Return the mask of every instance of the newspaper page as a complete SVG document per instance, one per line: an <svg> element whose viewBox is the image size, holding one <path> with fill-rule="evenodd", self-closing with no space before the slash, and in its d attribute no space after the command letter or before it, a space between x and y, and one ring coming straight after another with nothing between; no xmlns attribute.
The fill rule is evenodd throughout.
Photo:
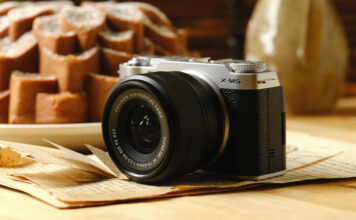
<svg viewBox="0 0 356 220"><path fill-rule="evenodd" d="M257 187L266 184L281 184L299 181L318 179L332 179L356 177L356 145L342 142L313 137L305 134L288 132L287 169L285 175L261 181L243 181L230 178L208 175L201 173L191 174L175 180L165 186L159 185L155 186L136 183L120 177L121 174L110 165L106 166L110 161L97 162L89 157L59 146L55 149L0 141L0 184L12 188L25 192L57 208L82 207L117 202L183 195L200 194ZM102 160L109 160L108 155L102 152L91 149Z"/></svg>

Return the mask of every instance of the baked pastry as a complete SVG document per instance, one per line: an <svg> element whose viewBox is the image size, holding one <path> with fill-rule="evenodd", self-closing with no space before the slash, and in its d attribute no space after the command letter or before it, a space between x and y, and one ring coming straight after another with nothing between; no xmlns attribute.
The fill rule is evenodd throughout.
<svg viewBox="0 0 356 220"><path fill-rule="evenodd" d="M117 4L119 2L117 2L113 0L109 1L98 1L100 2L92 1L81 1L81 6L84 7L93 7L100 10L104 10L108 7L111 7Z"/></svg>
<svg viewBox="0 0 356 220"><path fill-rule="evenodd" d="M120 5L125 6L129 6L138 8L140 10L154 23L161 26L166 26L173 30L174 30L174 28L170 21L164 13L156 7L150 4L142 2L122 2L124 3L120 3Z"/></svg>
<svg viewBox="0 0 356 220"><path fill-rule="evenodd" d="M134 32L131 30L124 31L118 32L113 32L109 30L107 30L99 33L98 38L98 43L104 47L119 51L123 51L129 53L133 53L133 43Z"/></svg>
<svg viewBox="0 0 356 220"><path fill-rule="evenodd" d="M155 55L155 46L149 38L145 38L144 41L144 48L142 52L141 51L140 55Z"/></svg>
<svg viewBox="0 0 356 220"><path fill-rule="evenodd" d="M121 7L130 7L128 6L134 7L140 10L145 14L144 18L145 24L145 31L147 36L157 45L163 49L171 53L176 54L179 52L179 45L177 41L179 40L178 34L170 21L164 13L156 7L150 4L142 2L123 2L125 3L120 3Z"/></svg>
<svg viewBox="0 0 356 220"><path fill-rule="evenodd" d="M138 35L135 33L136 42L138 39L138 47L136 44L135 53L142 54L146 54L147 48L144 41L142 41L142 36L146 35L154 44L158 46L156 50L159 54L156 55L175 55L179 54L184 55L190 55L187 49L187 33L183 30L176 30L166 15L156 7L150 4L142 2L123 2L118 4L113 1L106 2L83 2L82 5L87 6L94 7L107 13L109 27L115 30L124 30L128 29L135 30L134 23L140 23L140 21L144 20L145 34ZM142 15L136 11L141 11Z"/></svg>
<svg viewBox="0 0 356 220"><path fill-rule="evenodd" d="M4 123L8 123L8 118L9 100L10 94L8 90L6 91L0 92L0 124Z"/></svg>
<svg viewBox="0 0 356 220"><path fill-rule="evenodd" d="M74 31L77 33L80 47L83 51L87 50L91 48L97 44L97 34L105 27L106 23L105 14L100 11L93 8L85 7L79 8L81 7L67 7L62 10L61 15L61 21L62 31L66 32L70 31Z"/></svg>
<svg viewBox="0 0 356 220"><path fill-rule="evenodd" d="M58 15L50 15L48 16L43 16L35 19L33 26L33 32L35 36L39 43L39 47L44 47L55 53L65 55L71 53L75 53L77 50L77 36L74 31L64 32L61 29L61 25L60 20Z"/></svg>
<svg viewBox="0 0 356 220"><path fill-rule="evenodd" d="M40 1L35 3L36 6L39 7L44 7L52 10L56 12L57 13L59 13L64 7L68 6L72 6L75 4L71 1L68 1L61 0L57 1Z"/></svg>
<svg viewBox="0 0 356 220"><path fill-rule="evenodd" d="M158 55L159 56L172 56L175 54L158 45L154 45L154 54Z"/></svg>
<svg viewBox="0 0 356 220"><path fill-rule="evenodd" d="M85 90L87 94L87 100L88 106L92 106L88 110L88 118L90 122L100 122L102 118L103 111L106 99L109 93L115 84L119 82L119 77L107 76L96 74L91 73L86 75L85 84Z"/></svg>
<svg viewBox="0 0 356 220"><path fill-rule="evenodd" d="M10 2L4 2L0 4L0 16L6 15L10 10L15 8L21 5L21 3L13 1L8 1Z"/></svg>
<svg viewBox="0 0 356 220"><path fill-rule="evenodd" d="M187 50L188 46L188 35L187 30L183 29L178 29L176 33L177 33L179 39L180 45L180 46L186 50Z"/></svg>
<svg viewBox="0 0 356 220"><path fill-rule="evenodd" d="M179 39L178 35L167 26L163 25L159 25L152 22L150 19L146 18L145 21L145 32L147 36L151 39L153 43L159 46L172 53L177 54L178 54L179 50Z"/></svg>
<svg viewBox="0 0 356 220"><path fill-rule="evenodd" d="M9 105L9 124L30 124L35 122L35 109L36 95L39 93L54 93L58 92L58 88L57 79L54 77L42 77L38 74L32 74L16 71L11 75L10 86L10 93L11 93Z"/></svg>
<svg viewBox="0 0 356 220"><path fill-rule="evenodd" d="M35 98L37 93L47 93L39 95L39 99L46 103L55 100L65 103L64 100L76 100L73 96L87 91L89 104L101 106L90 108L90 121L100 121L102 110L107 93L118 80L119 65L139 55L190 55L187 49L187 35L184 31L175 29L165 14L157 8L147 3L131 2L119 3L115 1L97 2L84 2L81 7L75 7L73 1L42 1L30 2L24 1L20 2L12 2L0 3L0 93L9 89L10 80L12 72L18 70L22 72L40 72L40 76L31 74L21 77L14 75L15 81L10 91L16 90L14 98L10 98L11 111L5 120L11 119L9 123L35 123L34 110L28 106L35 105ZM72 123L82 121L55 114L57 110L43 107L45 111L52 112L52 118L37 119L39 123ZM47 91L40 91L43 85L39 83L49 78L57 82L53 84L55 90ZM65 93L57 96L49 94L55 91ZM61 104L61 108L67 104ZM44 115L44 111L38 114Z"/></svg>
<svg viewBox="0 0 356 220"><path fill-rule="evenodd" d="M79 92L83 90L84 75L89 72L93 72L100 73L99 69L100 51L98 47L93 47L93 48L82 53L77 55L70 54L65 56L56 54L49 50L41 46L40 51L40 74L43 76L53 76L57 77L59 86L59 92Z"/></svg>
<svg viewBox="0 0 356 220"><path fill-rule="evenodd" d="M0 91L8 90L9 86L10 75L12 71L16 70L20 70L26 72L38 72L38 55L37 42L32 33L30 32L23 35L15 42L11 42L9 38L0 39Z"/></svg>
<svg viewBox="0 0 356 220"><path fill-rule="evenodd" d="M1 16L0 19L0 38L6 37L8 34L9 24L9 20L7 16Z"/></svg>
<svg viewBox="0 0 356 220"><path fill-rule="evenodd" d="M145 32L148 37L157 45L170 52L170 53L177 54L178 52L179 38L173 26L165 14L157 8L147 3L135 2L126 2L124 3L120 3L121 7L132 7L136 8L140 10L145 14L144 18Z"/></svg>
<svg viewBox="0 0 356 220"><path fill-rule="evenodd" d="M107 75L118 76L119 64L126 62L133 58L134 56L135 55L131 54L114 50L107 48L102 48L101 53L101 60L102 72Z"/></svg>
<svg viewBox="0 0 356 220"><path fill-rule="evenodd" d="M38 93L36 100L35 116L35 120L37 124L52 124L75 123L82 123L87 121L87 110L86 93L75 93L77 94L69 93L50 94L42 93Z"/></svg>
<svg viewBox="0 0 356 220"><path fill-rule="evenodd" d="M52 9L44 7L35 7L37 6L30 4L32 5L28 5L10 10L8 14L9 22L9 37L11 41L16 41L20 36L26 32L31 30L32 28L32 24L36 17L42 16L45 15L53 14L54 12Z"/></svg>
<svg viewBox="0 0 356 220"><path fill-rule="evenodd" d="M132 7L127 7L129 6L124 7L119 4L115 4L114 6L108 7L104 10L107 14L107 18L109 26L115 31L131 30L134 31L134 35L135 47L134 49L136 53L140 53L144 47L144 16L142 12L136 8Z"/></svg>

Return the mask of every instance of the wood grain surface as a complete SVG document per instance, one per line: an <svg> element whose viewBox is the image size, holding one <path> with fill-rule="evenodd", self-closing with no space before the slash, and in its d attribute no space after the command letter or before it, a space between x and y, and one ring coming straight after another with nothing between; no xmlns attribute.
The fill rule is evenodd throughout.
<svg viewBox="0 0 356 220"><path fill-rule="evenodd" d="M272 186L258 189L217 194L181 197L143 202L136 202L78 209L60 210L51 207L25 194L2 187L0 187L0 220L17 219L289 219L356 219L356 189L346 186L351 183L356 183L356 179L338 181L315 181L306 183L292 184L280 187ZM326 115L294 116L289 116L287 122L287 129L292 130L306 132L316 136L336 139L356 143L356 98L345 98L340 101L338 106L332 114Z"/></svg>

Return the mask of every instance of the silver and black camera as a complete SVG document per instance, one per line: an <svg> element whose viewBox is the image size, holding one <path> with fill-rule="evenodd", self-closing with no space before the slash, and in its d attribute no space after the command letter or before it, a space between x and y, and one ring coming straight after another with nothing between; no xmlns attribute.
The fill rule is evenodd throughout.
<svg viewBox="0 0 356 220"><path fill-rule="evenodd" d="M205 58L157 57L138 57L120 65L120 82L114 87L109 95L105 106L102 126L104 139L111 158L122 172L135 181L149 183L164 181L177 176L193 172L197 170L202 170L240 178L258 180L283 174L286 168L285 149L285 112L284 95L276 73L268 70L263 62L255 62L235 60L210 60Z"/></svg>

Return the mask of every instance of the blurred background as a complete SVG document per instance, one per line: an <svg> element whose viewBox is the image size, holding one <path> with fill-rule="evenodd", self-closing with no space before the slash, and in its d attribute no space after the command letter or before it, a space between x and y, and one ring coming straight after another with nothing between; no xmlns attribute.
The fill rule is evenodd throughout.
<svg viewBox="0 0 356 220"><path fill-rule="evenodd" d="M195 50L200 52L201 56L206 57L210 57L215 59L229 57L243 59L245 51L247 28L255 7L258 1L256 0L144 0L144 1L155 5L163 11L171 20L176 27L187 29L190 50ZM345 74L346 85L342 86L341 92L343 96L356 96L356 0L323 0L313 4L314 9L310 9L309 13L318 14L322 17L331 17L322 2L327 3L336 11L336 18L341 20L343 31L346 35L348 51L346 51L348 58L346 70L340 70L338 74ZM328 85L321 85L326 81L338 81L339 77L326 77L324 72L317 70L312 70L315 74L324 75L324 79L312 78L319 82L317 82L308 86L320 92L306 101L298 103L289 109L297 113L328 113L335 103L336 95L335 97L330 93L338 93L338 88L333 89L336 91L323 92L328 89ZM303 92L303 88L299 88L301 91L291 94L288 89L294 90L293 86L288 85L287 91L287 99L292 100L305 95L313 93L313 89L307 89ZM325 96L325 103L319 103L325 107L320 107L309 106L317 100L324 99ZM264 57L259 56L260 59L267 62L270 66L274 65L278 67L277 62L265 60ZM294 74L286 72L289 70L274 68L278 73L287 74ZM331 56L331 51L339 48L331 46L325 50ZM267 4L281 4L280 0L276 1L263 1ZM305 67L298 71L309 71L310 67ZM320 64L319 69L325 68L329 68L329 66ZM343 60L335 64L343 67ZM282 83L287 84L286 79L282 76ZM289 0L282 0L286 4L293 2ZM268 18L268 13L273 13L273 8L266 12ZM315 38L315 32L314 35L308 35L309 38ZM337 32L338 27L330 26ZM323 47L329 47L326 42ZM300 106L306 106L304 111ZM306 39L306 41L312 41L312 39ZM326 33L324 38L329 37ZM295 87L302 87L300 84ZM288 14L286 19L288 23ZM299 24L290 24L293 25L301 25ZM325 53L325 51L319 53Z"/></svg>
<svg viewBox="0 0 356 220"><path fill-rule="evenodd" d="M290 107L297 113L325 113L330 112L339 96L339 92L343 96L356 96L356 0L319 0L315 1L305 0L301 1L289 0L272 0L268 1L260 0L141 0L144 2L151 3L163 11L171 20L175 27L184 28L187 32L189 49L198 52L203 57L209 57L216 59L230 57L240 59L252 57L267 62L268 66L277 71L280 77L282 84L286 85L286 94L289 102L294 101L308 93L309 99L303 100ZM306 39L302 39L306 49L313 48L320 51L307 52L298 50L294 51L295 60L299 61L299 52L305 53L301 65L297 66L288 64L289 69L283 65L284 47L288 47L289 41L296 40L283 29L294 30L289 26L295 26L297 32L303 24L312 30L307 29ZM259 45L253 45L254 35L260 35L264 32L271 34L278 26L278 30L275 44L281 48L276 50L277 56L272 57L260 52L263 42ZM248 25L249 21L253 20L253 11L257 3L260 3L259 12L265 15L255 15L254 27L250 31L250 38L251 56L246 56ZM309 20L298 22L298 14L302 14L306 11ZM304 86L302 78L309 78L310 83ZM333 50L338 59L332 61ZM320 101L320 107L314 107L319 100L325 100L325 102ZM286 55L285 62L290 62L291 58ZM310 8L302 9L302 2ZM309 75L301 75L305 72L310 72ZM341 41L342 45L340 50L338 45ZM76 0L77 5L83 1ZM278 18L272 18L276 13ZM336 68L328 71L329 67ZM288 11L292 12L289 17ZM292 23L288 24L289 18ZM330 36L330 46L328 41ZM310 94L315 94L313 98ZM345 79L346 83L342 84Z"/></svg>
<svg viewBox="0 0 356 220"><path fill-rule="evenodd" d="M179 28L184 28L187 30L189 42L189 48L200 52L201 56L207 57L211 57L215 59L220 58L230 57L242 59L244 52L245 37L247 25L257 0L143 0L143 2L152 3L163 11L171 20L174 25ZM345 91L348 95L356 95L356 0L332 0L332 1L341 19L345 29L350 50L350 64L347 73L347 80L350 82L348 87L355 86L354 90L350 88Z"/></svg>

